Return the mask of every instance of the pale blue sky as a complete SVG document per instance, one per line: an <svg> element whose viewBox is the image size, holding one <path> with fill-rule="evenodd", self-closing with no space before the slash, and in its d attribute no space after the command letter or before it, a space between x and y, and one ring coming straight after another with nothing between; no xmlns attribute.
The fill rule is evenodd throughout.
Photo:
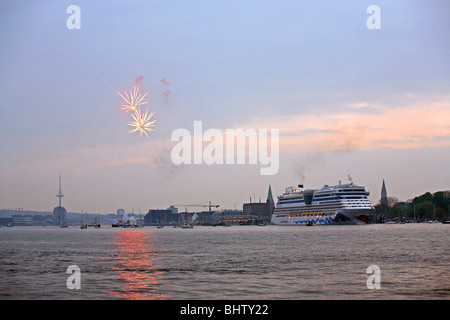
<svg viewBox="0 0 450 320"><path fill-rule="evenodd" d="M372 202L378 201L382 179L386 180L389 195L405 200L423 192L450 189L449 119L447 113L442 113L441 134L434 132L428 136L424 127L420 134L428 138L409 148L395 148L391 142L386 146L350 147L342 153L332 149L317 151L298 145L298 152L282 150L279 175L262 178L256 166L194 166L174 167L170 162L170 133L177 128L193 129L193 120L202 120L204 128L235 128L262 119L280 126L280 117L344 114L356 106L359 114L372 115L403 107L439 113L449 106L449 55L450 5L447 1L211 1L1 1L0 6L0 151L0 208L17 208L51 210L57 203L56 193L59 171L63 176L64 206L70 211L112 212L119 208L145 211L154 207L166 207L175 203L197 203L211 200L227 208L239 207L253 195L265 199L269 182L276 196L286 187L299 183L298 163L305 168L305 183L312 188L345 180L349 172L356 182L367 186L372 192ZM149 92L149 109L155 111L158 126L149 139L128 134L128 117L120 111L121 99L115 92L129 89L140 74L143 78L143 89ZM67 6L77 4L81 10L81 30L70 30L66 28ZM381 9L381 30L368 30L366 7L376 3ZM161 94L164 90L172 90L167 103ZM134 159L153 159L152 166ZM364 117L359 117L357 126L364 127ZM299 120L299 131L306 125ZM159 82L166 77L170 85Z"/></svg>

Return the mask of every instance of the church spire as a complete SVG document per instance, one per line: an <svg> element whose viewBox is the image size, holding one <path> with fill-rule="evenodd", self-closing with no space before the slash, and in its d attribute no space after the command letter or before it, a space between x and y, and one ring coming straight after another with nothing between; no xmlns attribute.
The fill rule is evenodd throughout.
<svg viewBox="0 0 450 320"><path fill-rule="evenodd" d="M382 204L386 204L388 203L387 194L384 178L383 181L381 191L381 196L380 203Z"/></svg>
<svg viewBox="0 0 450 320"><path fill-rule="evenodd" d="M270 183L269 186L269 187L267 199L266 201L272 203L274 202L273 199L271 187Z"/></svg>
<svg viewBox="0 0 450 320"><path fill-rule="evenodd" d="M269 212L270 216L272 215L274 208L274 202L272 194L271 186L269 183L269 188L266 203L270 204L269 205Z"/></svg>

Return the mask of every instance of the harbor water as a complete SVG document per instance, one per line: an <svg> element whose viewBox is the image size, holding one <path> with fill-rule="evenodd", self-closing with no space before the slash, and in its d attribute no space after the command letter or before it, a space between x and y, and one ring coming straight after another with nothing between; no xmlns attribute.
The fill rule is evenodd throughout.
<svg viewBox="0 0 450 320"><path fill-rule="evenodd" d="M131 229L103 226L99 229L91 228L82 230L78 227L24 227L0 228L0 299L175 299L205 300L210 299L277 299L294 300L323 299L421 299L450 300L450 249L450 225L438 223L411 224L294 227L278 226L239 226L225 227L197 226L192 229L144 227ZM67 267L77 265L80 271L80 289L68 289L67 281L71 274L67 272ZM380 289L369 289L367 282L371 275L366 269L374 265L380 269Z"/></svg>

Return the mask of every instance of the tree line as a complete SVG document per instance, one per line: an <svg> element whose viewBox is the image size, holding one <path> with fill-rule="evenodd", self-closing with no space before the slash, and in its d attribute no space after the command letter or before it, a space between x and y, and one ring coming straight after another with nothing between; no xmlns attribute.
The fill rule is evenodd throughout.
<svg viewBox="0 0 450 320"><path fill-rule="evenodd" d="M444 220L450 218L450 191L440 191L433 193L427 192L423 194L405 202L399 202L397 198L393 197L388 197L387 201L383 203L381 202L376 205L375 208L377 216L382 216L393 219L396 218L402 219L403 218L420 220L427 219Z"/></svg>

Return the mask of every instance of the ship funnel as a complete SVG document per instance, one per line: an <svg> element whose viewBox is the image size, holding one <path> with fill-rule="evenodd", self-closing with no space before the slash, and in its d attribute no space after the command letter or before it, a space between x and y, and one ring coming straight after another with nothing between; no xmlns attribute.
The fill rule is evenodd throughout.
<svg viewBox="0 0 450 320"><path fill-rule="evenodd" d="M304 197L305 205L311 205L312 203L313 196L314 194L314 190L306 190L303 195Z"/></svg>

